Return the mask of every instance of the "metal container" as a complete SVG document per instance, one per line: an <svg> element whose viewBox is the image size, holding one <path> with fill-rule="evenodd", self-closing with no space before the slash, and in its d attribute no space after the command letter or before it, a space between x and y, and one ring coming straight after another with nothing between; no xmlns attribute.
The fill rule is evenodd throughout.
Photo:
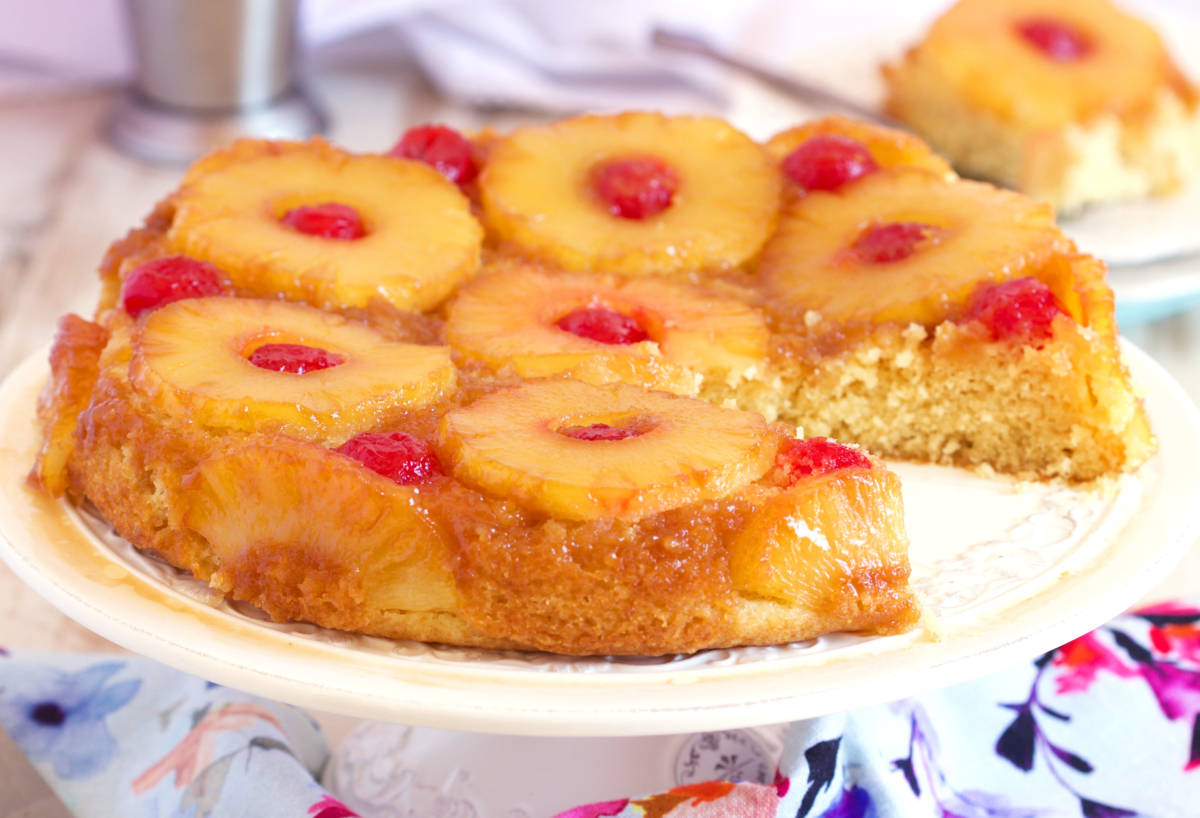
<svg viewBox="0 0 1200 818"><path fill-rule="evenodd" d="M107 134L119 148L139 158L161 163L186 163L238 137L306 138L324 129L325 119L299 83L298 0L126 0L130 36L137 70L132 84L115 108L107 124Z"/></svg>

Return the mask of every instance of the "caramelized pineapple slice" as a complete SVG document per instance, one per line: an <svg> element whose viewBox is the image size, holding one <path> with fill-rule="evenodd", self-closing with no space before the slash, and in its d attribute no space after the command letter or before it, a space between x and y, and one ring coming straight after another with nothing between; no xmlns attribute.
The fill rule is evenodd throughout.
<svg viewBox="0 0 1200 818"><path fill-rule="evenodd" d="M166 413L212 428L280 432L316 440L340 442L357 432L376 428L400 412L427 406L445 397L455 386L455 374L447 348L391 342L366 326L306 306L284 302L216 297L176 301L147 314L134 331L130 377L135 389ZM273 351L309 360L308 365L267 369Z"/></svg>
<svg viewBox="0 0 1200 818"><path fill-rule="evenodd" d="M235 286L262 295L281 295L325 308L364 307L377 296L404 310L427 310L437 305L478 267L482 233L466 199L453 184L422 162L372 155L353 155L318 140L305 143L243 141L192 166L174 200L176 214L166 240L171 251L215 264L230 276Z"/></svg>
<svg viewBox="0 0 1200 818"><path fill-rule="evenodd" d="M762 147L717 118L671 117L649 113L626 113L606 116L590 115L517 131L495 144L479 182L487 223L499 240L511 243L521 255L543 259L572 270L596 270L626 274L663 273L734 267L750 259L770 234L777 215L780 181Z"/></svg>
<svg viewBox="0 0 1200 818"><path fill-rule="evenodd" d="M759 267L769 299L794 313L811 310L834 322L912 322L932 326L954 313L979 283L1037 274L1054 255L1074 250L1070 241L1055 227L1052 207L1013 193L971 181L948 182L922 170L896 169L878 171L835 193L814 193L797 200L786 212L779 229L763 252Z"/></svg>
<svg viewBox="0 0 1200 818"><path fill-rule="evenodd" d="M778 442L760 415L720 408L698 400L639 389L622 384L596 386L566 379L533 382L490 394L466 408L451 411L442 419L438 441L457 478L495 495L513 499L530 508L561 519L586 520L604 516L634 519L697 501L720 497L761 477L772 465Z"/></svg>
<svg viewBox="0 0 1200 818"><path fill-rule="evenodd" d="M419 490L383 478L355 461L318 445L279 436L236 445L202 462L185 480L184 526L207 539L218 566L211 580L216 587L236 590L238 597L258 604L278 619L300 619L352 630L377 620L378 612L453 611L456 603L454 583L448 568L448 548L437 526L423 516L414 500Z"/></svg>
<svg viewBox="0 0 1200 818"><path fill-rule="evenodd" d="M533 266L503 267L470 282L451 305L446 330L447 342L465 357L482 362L494 371L510 370L524 378L565 375L592 383L622 382L684 394L694 394L702 377L736 378L760 364L765 355L768 335L760 313L740 301L686 284L646 277L627 279L613 276L549 273Z"/></svg>
<svg viewBox="0 0 1200 818"><path fill-rule="evenodd" d="M832 612L867 596L872 589L888 587L885 581L906 578L909 570L899 480L885 468L844 468L825 474L804 478L769 501L750 519L730 548L730 567L734 588L740 592L809 608Z"/></svg>
<svg viewBox="0 0 1200 818"><path fill-rule="evenodd" d="M925 142L908 132L836 115L832 115L810 121L776 134L766 143L766 149L776 163L783 164L794 151L814 137L821 136L842 137L862 145L879 168L908 167L923 169L949 180L956 177L947 161L933 151Z"/></svg>

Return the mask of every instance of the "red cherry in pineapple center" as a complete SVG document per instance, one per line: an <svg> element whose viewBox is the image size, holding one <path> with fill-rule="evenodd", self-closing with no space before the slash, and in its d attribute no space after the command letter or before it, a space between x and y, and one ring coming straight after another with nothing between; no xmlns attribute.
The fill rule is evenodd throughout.
<svg viewBox="0 0 1200 818"><path fill-rule="evenodd" d="M293 374L302 374L329 368L343 363L345 359L341 355L319 348L300 344L286 343L270 343L258 347L248 357L249 362L262 369Z"/></svg>
<svg viewBox="0 0 1200 818"><path fill-rule="evenodd" d="M353 240L361 238L366 235L365 227L359 213L352 207L338 203L321 203L323 204L301 206L287 211L281 219L283 223L304 234L322 238L340 240Z"/></svg>
<svg viewBox="0 0 1200 818"><path fill-rule="evenodd" d="M458 131L442 125L427 124L408 129L388 154L400 158L417 160L430 165L450 181L462 185L474 180L478 174L478 167L473 157L471 143Z"/></svg>
<svg viewBox="0 0 1200 818"><path fill-rule="evenodd" d="M671 204L680 182L678 172L663 160L652 156L644 156L605 160L595 165L591 172L591 183L593 191L611 215L631 220L642 220L666 210Z"/></svg>
<svg viewBox="0 0 1200 818"><path fill-rule="evenodd" d="M641 430L633 427L615 427L601 422L584 426L569 426L558 428L558 433L571 438L587 441L615 441L637 436L641 434Z"/></svg>
<svg viewBox="0 0 1200 818"><path fill-rule="evenodd" d="M1058 62L1072 62L1085 57L1092 49L1092 42L1080 29L1068 23L1052 18L1035 17L1025 19L1017 23L1016 30L1027 42L1051 60Z"/></svg>
<svg viewBox="0 0 1200 818"><path fill-rule="evenodd" d="M858 260L871 263L890 263L900 261L909 257L923 245L938 239L943 232L941 228L917 222L892 222L870 226L858 236L851 247L851 251Z"/></svg>
<svg viewBox="0 0 1200 818"><path fill-rule="evenodd" d="M823 437L814 437L802 440L788 440L781 446L777 459L777 463L784 473L785 481L790 485L805 476L818 475L849 468L871 468L872 464L868 457L861 451L835 442Z"/></svg>
<svg viewBox="0 0 1200 818"><path fill-rule="evenodd" d="M401 432L387 433L363 433L347 441L337 451L358 461L368 468L402 485L411 485L425 482L430 478L444 473L438 458L426 442Z"/></svg>
<svg viewBox="0 0 1200 818"><path fill-rule="evenodd" d="M806 190L836 190L848 182L866 175L879 168L866 146L856 140L836 134L819 134L803 142L784 159L782 166L785 174L795 183Z"/></svg>
<svg viewBox="0 0 1200 818"><path fill-rule="evenodd" d="M1032 344L1049 339L1053 333L1053 321L1058 315L1067 313L1062 304L1046 284L1033 277L1025 277L994 284L987 284L978 288L969 303L965 316L965 321L978 320L988 328L993 340L1007 339Z"/></svg>
<svg viewBox="0 0 1200 818"><path fill-rule="evenodd" d="M626 345L648 340L648 334L639 322L630 316L604 307L590 307L577 309L560 318L555 324L560 329L580 337L606 344Z"/></svg>
<svg viewBox="0 0 1200 818"><path fill-rule="evenodd" d="M121 293L121 303L126 312L135 318L143 312L182 299L219 295L226 292L226 286L217 268L210 264L184 256L171 256L150 261L136 267L128 275L122 284Z"/></svg>

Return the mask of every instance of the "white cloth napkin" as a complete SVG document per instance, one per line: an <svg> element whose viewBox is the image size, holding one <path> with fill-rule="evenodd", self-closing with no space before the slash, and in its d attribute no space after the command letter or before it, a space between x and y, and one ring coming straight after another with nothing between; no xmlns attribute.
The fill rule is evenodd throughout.
<svg viewBox="0 0 1200 818"><path fill-rule="evenodd" d="M692 58L654 52L648 41L654 26L675 21L691 29L714 34L738 28L749 4L615 1L607 3L572 4L543 0L515 0L503 3L464 3L416 14L400 27L416 59L444 96L466 102L563 111L581 109L656 108L669 110L724 102L720 72Z"/></svg>
<svg viewBox="0 0 1200 818"><path fill-rule="evenodd" d="M723 99L721 71L691 57L655 52L648 39L655 25L674 24L724 42L741 30L761 2L730 3L719 0L621 0L590 4L543 0L310 0L301 6L303 36L311 56L318 57L321 49L371 30L384 29L399 50L408 51L445 96L465 103L561 111L595 108L657 107L665 110L719 104ZM132 76L134 64L122 0L45 0L23 5L0 28L0 97L30 96L81 85L124 81Z"/></svg>
<svg viewBox="0 0 1200 818"><path fill-rule="evenodd" d="M301 5L302 30L311 54L370 30L382 30L397 51L411 54L445 96L461 102L562 112L590 108L712 108L726 97L725 73L698 59L653 49L649 36L656 26L699 33L718 46L785 71L801 70L807 78L846 94L872 80L880 55L872 53L867 74L847 77L845 66L884 32L894 44L916 35L949 0L846 0L836 3L759 0L611 0L589 3L555 0L305 0ZM0 98L31 95L87 83L110 83L130 78L134 62L126 29L124 0L42 0L13 6L0 29ZM1196 15L1196 0L1122 0L1121 5L1154 19L1166 10Z"/></svg>

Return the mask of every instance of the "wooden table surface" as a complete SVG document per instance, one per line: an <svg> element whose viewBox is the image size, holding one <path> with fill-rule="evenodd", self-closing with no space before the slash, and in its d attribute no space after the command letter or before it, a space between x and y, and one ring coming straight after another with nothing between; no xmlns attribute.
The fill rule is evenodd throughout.
<svg viewBox="0 0 1200 818"><path fill-rule="evenodd" d="M178 181L180 169L151 167L118 154L101 138L101 125L116 95L112 89L99 89L32 101L0 101L0 177L4 184L0 210L0 375L49 342L57 316L69 311L90 315L97 296L96 266L109 242L133 225ZM503 129L531 119L530 115L473 112L442 103L415 73L396 66L345 62L327 66L316 77L316 92L330 107L335 125L330 137L352 149L375 150L389 146L409 123L432 120L445 121L461 127L474 127L485 121ZM119 649L62 616L21 583L0 562L0 646L66 650L115 650ZM1124 334L1162 363L1195 399L1200 401L1200 309L1151 324L1126 329ZM1200 594L1200 548L1152 595ZM773 102L775 113L791 104L781 99Z"/></svg>

